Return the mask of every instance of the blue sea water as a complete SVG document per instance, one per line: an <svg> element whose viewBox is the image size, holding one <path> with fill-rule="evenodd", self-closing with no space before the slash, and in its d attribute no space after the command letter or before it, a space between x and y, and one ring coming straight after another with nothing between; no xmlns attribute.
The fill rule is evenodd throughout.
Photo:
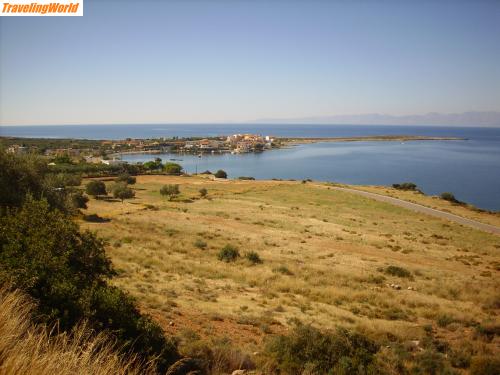
<svg viewBox="0 0 500 375"><path fill-rule="evenodd" d="M223 169L227 171L230 177L252 176L258 179L280 178L285 179L310 179L356 184L368 184L385 185L410 181L415 183L427 194L438 194L445 191L453 192L457 198L485 209L500 210L500 128L407 126L309 125L274 125L256 124L205 125L118 125L1 127L0 136L106 139L204 136L225 135L235 133L253 133L295 137L340 137L378 135L405 135L450 136L468 138L462 141L367 142L323 143L300 145L292 148L268 151L258 154L228 155L207 155L200 158L190 155L126 155L122 158L131 162L149 160L159 156L165 161L172 158L183 160L179 163L189 172Z"/></svg>

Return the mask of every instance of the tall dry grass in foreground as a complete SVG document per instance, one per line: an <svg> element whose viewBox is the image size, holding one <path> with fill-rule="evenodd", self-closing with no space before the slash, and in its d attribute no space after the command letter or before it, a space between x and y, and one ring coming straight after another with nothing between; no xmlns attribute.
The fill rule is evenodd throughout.
<svg viewBox="0 0 500 375"><path fill-rule="evenodd" d="M122 374L132 375L137 374L152 374L151 366L142 366L131 358L126 358L117 352L112 342L103 334L92 335L92 331L84 324L80 325L69 334L50 334L44 326L35 326L31 321L30 316L33 306L24 295L16 291L12 292L2 288L0 292L0 375L49 374L67 375L82 374L109 375Z"/></svg>

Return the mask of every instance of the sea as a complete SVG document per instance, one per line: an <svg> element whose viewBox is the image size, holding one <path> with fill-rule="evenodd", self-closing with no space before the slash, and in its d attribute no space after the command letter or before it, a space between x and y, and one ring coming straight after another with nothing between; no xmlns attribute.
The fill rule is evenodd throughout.
<svg viewBox="0 0 500 375"><path fill-rule="evenodd" d="M211 136L247 133L287 137L348 137L382 135L404 135L458 137L465 139L452 141L362 142L316 143L266 151L262 153L210 155L203 156L171 154L143 154L123 155L123 159L130 162L144 162L160 156L164 162L174 158L189 173L224 169L230 177L249 176L259 179L305 179L367 185L390 185L394 183L413 182L426 194L436 195L445 192L452 192L456 198L484 209L500 211L500 128L415 126L351 125L228 124L171 124L165 125L135 124L130 125L7 126L0 127L0 136L56 138L107 139Z"/></svg>

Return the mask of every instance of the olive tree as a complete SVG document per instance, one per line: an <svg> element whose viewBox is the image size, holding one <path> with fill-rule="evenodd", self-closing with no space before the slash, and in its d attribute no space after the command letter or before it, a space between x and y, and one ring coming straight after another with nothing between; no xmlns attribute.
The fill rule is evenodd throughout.
<svg viewBox="0 0 500 375"><path fill-rule="evenodd" d="M160 189L160 193L162 196L166 196L168 197L170 201L175 197L180 194L180 192L179 185L175 184L168 184L170 185L165 185Z"/></svg>

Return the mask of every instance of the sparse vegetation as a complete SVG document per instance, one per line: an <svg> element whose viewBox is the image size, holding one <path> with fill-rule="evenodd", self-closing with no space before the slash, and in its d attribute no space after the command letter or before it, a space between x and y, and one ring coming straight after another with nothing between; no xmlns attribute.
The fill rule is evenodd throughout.
<svg viewBox="0 0 500 375"><path fill-rule="evenodd" d="M245 257L250 263L255 264L259 264L263 263L263 262L258 253L254 251L250 251L245 254Z"/></svg>
<svg viewBox="0 0 500 375"><path fill-rule="evenodd" d="M239 251L237 248L232 245L228 244L222 248L218 254L218 259L225 262L233 262L240 256Z"/></svg>
<svg viewBox="0 0 500 375"><path fill-rule="evenodd" d="M348 374L369 374L376 373L375 353L378 351L378 347L374 342L360 334L351 332L344 329L338 328L334 331L321 331L309 325L299 325L287 336L282 335L271 338L266 347L266 353L272 362L271 366L282 372L290 374L301 374L305 372L323 374L329 373Z"/></svg>

